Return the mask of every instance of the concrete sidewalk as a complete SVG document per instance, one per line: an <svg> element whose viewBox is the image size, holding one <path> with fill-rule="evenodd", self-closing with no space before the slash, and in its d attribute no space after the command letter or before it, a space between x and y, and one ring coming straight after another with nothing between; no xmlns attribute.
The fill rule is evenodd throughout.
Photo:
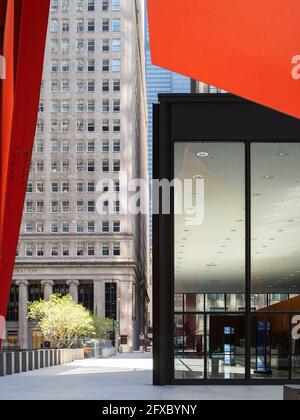
<svg viewBox="0 0 300 420"><path fill-rule="evenodd" d="M151 385L152 377L152 361L150 353L143 355L135 353L133 354L124 354L108 359L91 359L73 362L67 365L53 367L31 372L0 378L0 400L61 400L65 399L70 400L282 400L283 396L282 386L175 386L155 387Z"/></svg>

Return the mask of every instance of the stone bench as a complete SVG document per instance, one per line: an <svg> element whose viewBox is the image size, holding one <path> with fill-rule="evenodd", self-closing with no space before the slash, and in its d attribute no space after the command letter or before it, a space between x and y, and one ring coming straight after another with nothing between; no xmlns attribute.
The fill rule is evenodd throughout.
<svg viewBox="0 0 300 420"><path fill-rule="evenodd" d="M284 388L284 400L300 400L300 385L285 385Z"/></svg>

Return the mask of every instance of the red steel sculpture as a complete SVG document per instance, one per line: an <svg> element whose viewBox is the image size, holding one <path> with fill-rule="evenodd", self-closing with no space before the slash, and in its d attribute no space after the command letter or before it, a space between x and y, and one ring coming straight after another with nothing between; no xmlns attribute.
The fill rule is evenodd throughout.
<svg viewBox="0 0 300 420"><path fill-rule="evenodd" d="M226 90L230 92L296 117L300 118L300 26L299 22L300 10L300 0L148 0L148 11L152 60L154 64Z"/></svg>
<svg viewBox="0 0 300 420"><path fill-rule="evenodd" d="M1 114L0 123L0 226L0 321L5 318L7 309L18 239L33 144L35 133L43 63L49 12L50 0L0 0L0 44L1 66L0 94L1 98L0 110ZM0 334L0 347L2 342Z"/></svg>

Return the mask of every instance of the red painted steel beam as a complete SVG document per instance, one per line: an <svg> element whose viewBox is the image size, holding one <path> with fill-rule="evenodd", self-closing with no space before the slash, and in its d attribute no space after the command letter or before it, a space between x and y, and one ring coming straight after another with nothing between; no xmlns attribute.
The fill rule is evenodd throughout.
<svg viewBox="0 0 300 420"><path fill-rule="evenodd" d="M0 121L1 125L0 138L0 243L0 317L5 317L8 303L22 214L36 126L42 72L49 11L50 0L0 0L0 23L2 35L0 39L0 51L6 62L6 79L1 81L1 96Z"/></svg>
<svg viewBox="0 0 300 420"><path fill-rule="evenodd" d="M148 9L152 63L222 89L291 115L300 118L300 27L299 23L300 9L300 0L148 0Z"/></svg>

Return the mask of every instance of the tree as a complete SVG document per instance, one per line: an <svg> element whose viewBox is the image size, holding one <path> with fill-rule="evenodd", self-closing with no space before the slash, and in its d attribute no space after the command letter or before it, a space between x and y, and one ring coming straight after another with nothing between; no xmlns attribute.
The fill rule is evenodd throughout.
<svg viewBox="0 0 300 420"><path fill-rule="evenodd" d="M100 339L106 339L109 332L112 332L114 329L114 324L112 319L101 317L94 316L93 318L94 320L94 324L96 333L96 337Z"/></svg>
<svg viewBox="0 0 300 420"><path fill-rule="evenodd" d="M95 336L95 327L93 318L89 311L81 305L75 303L70 295L62 296L58 294L53 294L48 301L42 300L28 303L29 314L28 315L30 319L38 322L38 326L43 334L45 339L50 342L53 348L70 348L78 339Z"/></svg>

